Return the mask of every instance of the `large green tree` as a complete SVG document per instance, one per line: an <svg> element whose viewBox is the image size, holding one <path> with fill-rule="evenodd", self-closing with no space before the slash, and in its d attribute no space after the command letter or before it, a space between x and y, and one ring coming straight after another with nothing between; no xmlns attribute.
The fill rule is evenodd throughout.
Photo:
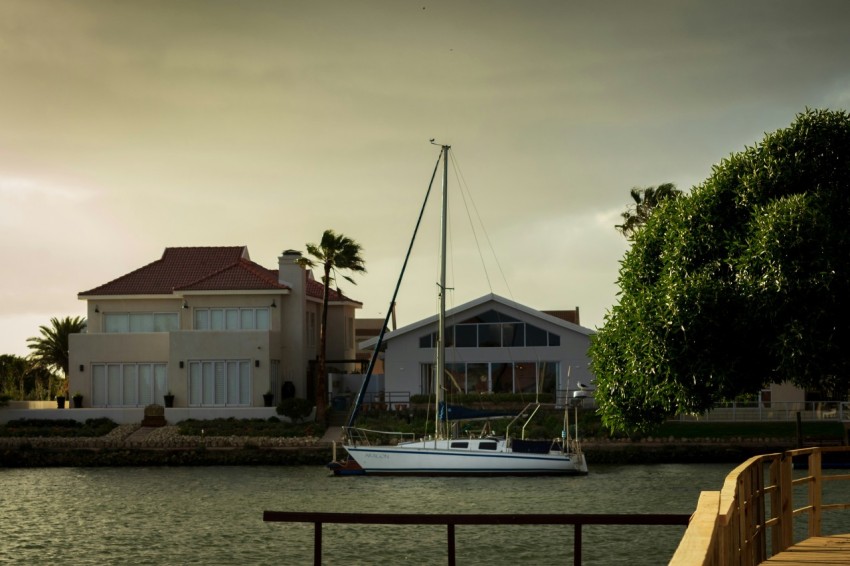
<svg viewBox="0 0 850 566"><path fill-rule="evenodd" d="M361 273L366 272L364 260L361 255L362 249L360 245L349 237L336 233L332 230L325 230L319 245L310 243L306 245L308 254L313 257L303 257L299 263L307 267L320 267L322 271L322 282L324 286L320 331L320 340L315 379L315 389L317 413L316 418L320 421L324 421L327 407L327 372L326 363L328 307L330 286L337 281L338 275L351 283L356 284L351 277L339 272L346 271Z"/></svg>
<svg viewBox="0 0 850 566"><path fill-rule="evenodd" d="M593 340L590 352L597 383L596 398L606 425L616 429L646 429L676 413L698 413L710 409L716 402L756 392L773 382L787 381L843 399L850 384L850 248L850 119L845 111L807 110L787 128L766 135L763 141L723 160L699 187L656 210L634 236L631 249L624 255L619 274L620 300L606 316L604 324Z"/></svg>
<svg viewBox="0 0 850 566"><path fill-rule="evenodd" d="M674 200L681 195L681 191L672 183L666 183L653 187L640 188L635 187L630 190L630 195L634 201L622 215L623 223L614 227L630 240L646 222L657 207L667 200Z"/></svg>
<svg viewBox="0 0 850 566"><path fill-rule="evenodd" d="M64 381L64 387L67 391L67 379L69 371L69 338L70 334L85 332L86 326L86 321L84 317L66 317L62 319L51 318L49 326L39 326L40 336L27 339L28 347L31 351L30 356L36 367L56 372L60 372Z"/></svg>

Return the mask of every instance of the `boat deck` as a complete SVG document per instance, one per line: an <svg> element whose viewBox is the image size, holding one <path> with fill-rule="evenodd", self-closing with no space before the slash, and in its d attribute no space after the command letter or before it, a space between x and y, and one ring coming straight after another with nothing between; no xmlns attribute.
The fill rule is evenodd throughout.
<svg viewBox="0 0 850 566"><path fill-rule="evenodd" d="M798 543L779 553L762 563L768 565L811 565L850 564L850 534L842 534L840 535L812 537Z"/></svg>

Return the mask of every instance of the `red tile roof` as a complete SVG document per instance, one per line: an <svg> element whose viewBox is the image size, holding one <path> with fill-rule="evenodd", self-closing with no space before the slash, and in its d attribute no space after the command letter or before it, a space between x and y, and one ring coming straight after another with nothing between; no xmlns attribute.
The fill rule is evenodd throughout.
<svg viewBox="0 0 850 566"><path fill-rule="evenodd" d="M166 248L161 259L98 287L79 293L80 297L104 295L146 295L171 294L175 291L225 291L290 289L287 285L278 282L278 271L265 268L250 260L246 246L225 247L186 247ZM322 298L324 286L308 275L306 287L308 297ZM330 301L353 301L331 288L329 296Z"/></svg>
<svg viewBox="0 0 850 566"><path fill-rule="evenodd" d="M312 275L308 275L306 286L306 292L308 296L320 299L322 299L323 295L324 285L318 281L313 279ZM329 290L329 302L338 302L342 301L357 302L347 297L332 287Z"/></svg>
<svg viewBox="0 0 850 566"><path fill-rule="evenodd" d="M176 290L200 290L287 289L288 287L277 282L277 277L269 277L269 271L249 260L247 250L243 245L230 247L188 247L166 248L160 259L96 288L80 293L80 296L103 295L171 294Z"/></svg>

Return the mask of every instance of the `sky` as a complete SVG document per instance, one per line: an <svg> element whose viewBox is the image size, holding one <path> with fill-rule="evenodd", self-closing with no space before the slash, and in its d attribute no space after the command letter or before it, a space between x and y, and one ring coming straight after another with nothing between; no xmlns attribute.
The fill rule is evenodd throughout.
<svg viewBox="0 0 850 566"><path fill-rule="evenodd" d="M582 326L598 329L617 300L619 263L629 244L614 228L630 201L629 189L672 182L685 191L707 179L716 163L790 123L806 108L849 109L850 97L850 2L838 0L585 1L420 1L0 0L0 354L27 355L27 340L54 317L85 316L85 304L77 295L160 258L165 247L246 245L253 261L273 269L281 252L319 241L325 228L341 232L361 244L368 272L339 287L364 305L358 316L384 317L440 149L428 141L451 145L449 308L492 292L539 310L580 308ZM399 326L436 313L438 203L430 201L397 304Z"/></svg>

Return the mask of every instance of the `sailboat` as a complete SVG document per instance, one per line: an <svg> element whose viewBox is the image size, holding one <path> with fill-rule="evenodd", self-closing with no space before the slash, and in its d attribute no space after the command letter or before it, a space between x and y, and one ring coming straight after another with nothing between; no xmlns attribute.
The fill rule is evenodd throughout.
<svg viewBox="0 0 850 566"><path fill-rule="evenodd" d="M344 430L343 446L349 457L327 464L335 475L418 475L437 476L558 475L582 475L588 472L586 461L577 437L572 438L569 433L569 407L564 408L564 426L560 439L532 440L524 438L527 425L541 409L541 403L530 403L511 420L504 436L496 436L483 431L492 431L489 426L483 427L481 434L459 435L460 427L451 423L457 420L490 420L494 415L478 415L446 404L444 397L445 355L446 267L447 206L449 145L441 145L441 151L428 190L429 195L441 161L443 165L440 255L439 307L435 372L435 429L433 434L418 438L395 434L395 443L380 443L383 433L358 428L354 425L373 370L413 245L411 241L391 303L361 387ZM413 237L414 241L425 209L424 203ZM576 401L580 401L581 391L574 393ZM519 435L510 436L511 431L519 428Z"/></svg>

